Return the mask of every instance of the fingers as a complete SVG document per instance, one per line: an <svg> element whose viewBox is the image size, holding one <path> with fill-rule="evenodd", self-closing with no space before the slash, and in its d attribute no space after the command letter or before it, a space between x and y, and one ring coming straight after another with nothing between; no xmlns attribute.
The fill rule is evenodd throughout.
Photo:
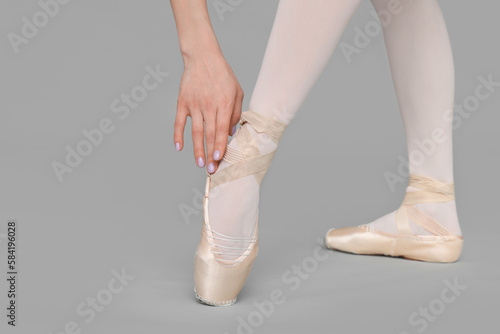
<svg viewBox="0 0 500 334"><path fill-rule="evenodd" d="M242 108L242 103L244 95L242 90L240 89L237 94L233 110L231 117L228 134L231 136L235 134L236 129L236 125L237 125L241 116Z"/></svg>
<svg viewBox="0 0 500 334"><path fill-rule="evenodd" d="M208 173L214 173L216 169L216 165L214 162L213 154L214 150L214 146L216 135L216 113L215 112L211 113L206 113L205 126L205 139L207 154L207 169Z"/></svg>
<svg viewBox="0 0 500 334"><path fill-rule="evenodd" d="M200 168L205 166L205 161L204 138L204 133L203 118L200 112L191 113L192 126L192 134L194 154L196 163Z"/></svg>
<svg viewBox="0 0 500 334"><path fill-rule="evenodd" d="M243 96L243 92L240 87L234 99L225 101L225 103L220 104L221 108L218 110L215 125L215 139L213 147L210 151L210 162L212 163L213 158L213 165L209 164L208 169L209 173L213 173L217 170L218 164L224 155L226 148L228 139L228 135L233 135L236 130L236 126L240 118L241 114Z"/></svg>
<svg viewBox="0 0 500 334"><path fill-rule="evenodd" d="M234 105L230 105L230 106L224 109L218 111L217 116L216 123L216 127L214 148L213 159L217 162L221 160L225 152L226 147L228 138L228 134L230 130L231 119L234 107Z"/></svg>
<svg viewBox="0 0 500 334"><path fill-rule="evenodd" d="M175 149L180 152L183 148L184 142L183 143L183 138L185 126L187 119L188 114L187 110L184 106L180 105L178 105L177 110L177 112L174 125L174 141Z"/></svg>
<svg viewBox="0 0 500 334"><path fill-rule="evenodd" d="M207 166L207 171L211 174L216 172L219 162L225 154L228 138L228 134L233 135L241 115L243 92L239 86L237 92L232 98L222 98L214 105L218 107L218 110L197 110L197 108L189 108L184 104L178 102L177 112L174 127L174 141L176 150L179 151L183 149L184 145L184 131L188 116L190 116L192 121L192 134L195 162L200 168Z"/></svg>

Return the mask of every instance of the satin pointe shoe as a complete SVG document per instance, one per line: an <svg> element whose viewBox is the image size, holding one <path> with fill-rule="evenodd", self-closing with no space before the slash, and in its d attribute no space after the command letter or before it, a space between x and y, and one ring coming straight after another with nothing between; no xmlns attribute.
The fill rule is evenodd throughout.
<svg viewBox="0 0 500 334"><path fill-rule="evenodd" d="M254 174L256 181L260 184L273 158L275 151L265 154L260 154L259 150L255 148L248 126L252 127L257 133L264 133L277 144L281 137L286 125L255 112L251 111L244 111L239 121L241 125L234 137L240 150L236 150L227 145L223 160L230 164L223 169L207 176L205 192L203 203L203 226L200 241L196 251L194 265L195 295L198 300L205 304L213 306L228 306L234 304L251 270L254 261L258 253L258 227L256 222L254 236L250 238L244 238L225 235L213 230L210 225L208 210L208 202L210 198L210 192L215 186ZM249 246L247 247L227 247L218 245L218 240L231 242L236 241ZM229 260L226 255L228 254L234 255Z"/></svg>
<svg viewBox="0 0 500 334"><path fill-rule="evenodd" d="M411 174L409 182L409 186L420 190L407 192L402 204L396 212L396 223L398 234L393 234L375 230L365 225L328 230L325 239L325 244L330 249L357 254L374 255L383 255L429 262L451 263L458 260L463 246L463 237L452 233L431 217L417 209L414 205L422 203L441 203L455 200L454 183L445 183L426 176ZM421 235L413 233L410 227L410 221L418 225L430 233L430 235Z"/></svg>

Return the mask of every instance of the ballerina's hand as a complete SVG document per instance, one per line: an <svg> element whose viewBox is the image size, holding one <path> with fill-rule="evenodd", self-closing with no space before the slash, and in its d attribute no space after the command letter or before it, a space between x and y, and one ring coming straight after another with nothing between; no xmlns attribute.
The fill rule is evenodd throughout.
<svg viewBox="0 0 500 334"><path fill-rule="evenodd" d="M175 146L178 151L182 150L184 146L184 131L188 115L192 120L192 134L195 162L200 167L207 166L208 173L214 173L217 169L218 164L225 152L228 136L234 133L241 114L243 96L243 92L238 81L229 65L221 54L211 55L204 54L184 62L185 66L180 86L174 132L174 140ZM204 146L204 139L206 146L206 156Z"/></svg>

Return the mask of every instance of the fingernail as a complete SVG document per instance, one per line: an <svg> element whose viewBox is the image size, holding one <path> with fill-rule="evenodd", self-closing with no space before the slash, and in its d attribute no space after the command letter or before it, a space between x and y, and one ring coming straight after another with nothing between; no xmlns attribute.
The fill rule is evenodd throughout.
<svg viewBox="0 0 500 334"><path fill-rule="evenodd" d="M215 150L213 156L214 160L217 160L217 162L220 158L220 152L219 150Z"/></svg>
<svg viewBox="0 0 500 334"><path fill-rule="evenodd" d="M180 144L181 143L177 142L175 144L175 149L178 151L180 151Z"/></svg>
<svg viewBox="0 0 500 334"><path fill-rule="evenodd" d="M215 165L213 163L209 163L208 168L208 172L210 173L214 173L215 169Z"/></svg>
<svg viewBox="0 0 500 334"><path fill-rule="evenodd" d="M231 136L235 134L236 130L236 126L233 126L231 133Z"/></svg>
<svg viewBox="0 0 500 334"><path fill-rule="evenodd" d="M203 168L205 164L204 159L203 157L199 157L197 161L198 165L201 169L202 166Z"/></svg>

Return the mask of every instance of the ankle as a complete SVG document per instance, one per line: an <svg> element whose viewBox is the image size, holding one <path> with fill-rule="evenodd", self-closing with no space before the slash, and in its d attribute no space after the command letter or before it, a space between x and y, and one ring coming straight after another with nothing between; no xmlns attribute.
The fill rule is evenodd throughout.
<svg viewBox="0 0 500 334"><path fill-rule="evenodd" d="M415 207L416 208L433 219L437 221L445 228L453 234L461 236L462 235L457 212L456 205L456 201L448 201L450 202L436 203L424 203L416 204ZM412 223L412 230L418 234L423 234L420 232L426 231L416 224Z"/></svg>

